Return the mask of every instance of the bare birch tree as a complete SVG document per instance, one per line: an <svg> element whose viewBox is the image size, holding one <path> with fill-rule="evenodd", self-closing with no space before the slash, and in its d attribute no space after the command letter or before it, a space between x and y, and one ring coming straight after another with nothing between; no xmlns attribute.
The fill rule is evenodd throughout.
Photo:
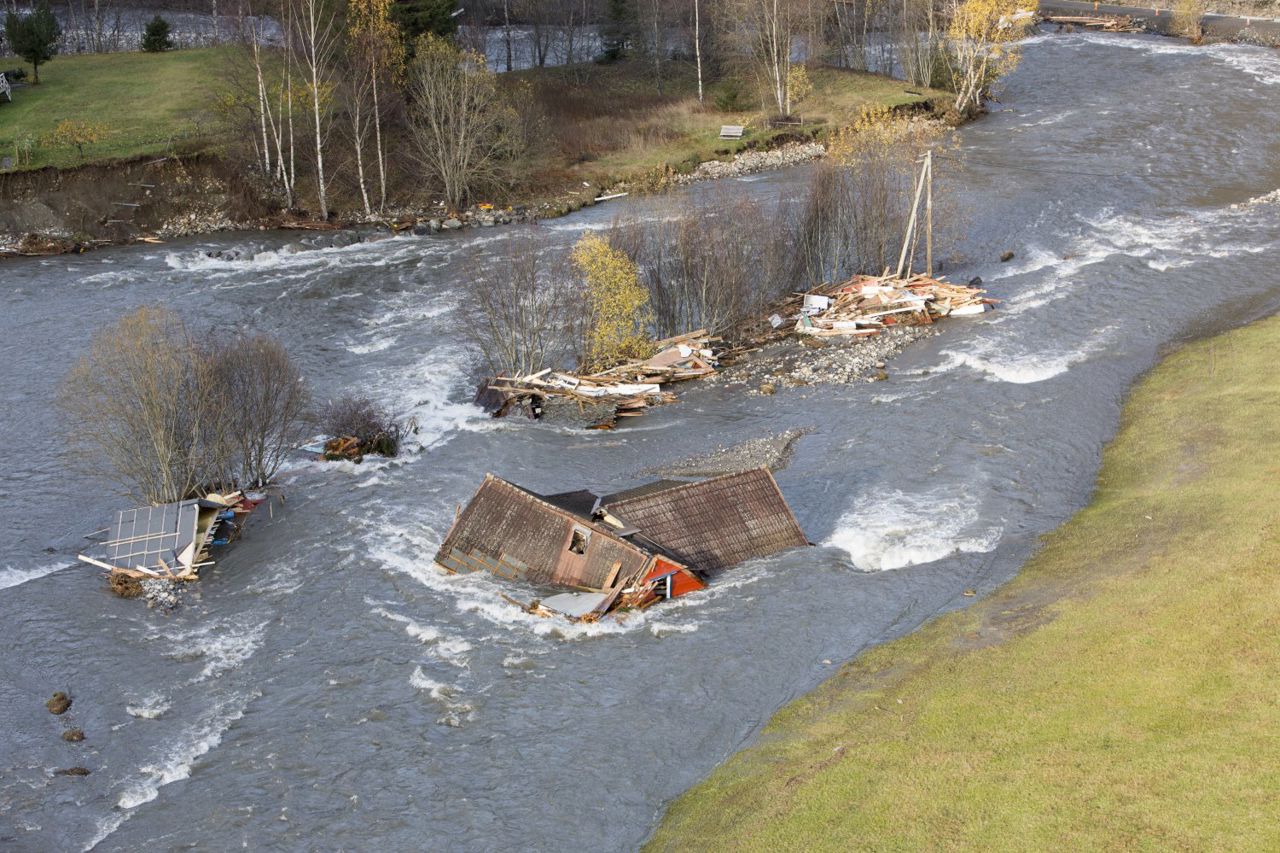
<svg viewBox="0 0 1280 853"><path fill-rule="evenodd" d="M307 78L306 85L312 121L316 190L321 219L327 220L329 215L328 194L328 179L325 172L324 150L330 120L334 85L330 77L340 48L342 28L339 18L340 11L334 0L290 0L295 6L292 15L297 37L296 49Z"/></svg>
<svg viewBox="0 0 1280 853"><path fill-rule="evenodd" d="M367 138L372 131L378 175L379 196L378 211L383 210L386 200L386 159L382 136L382 91L388 81L398 75L403 65L403 47L396 28L390 19L390 0L350 0L348 7L348 72L347 77L348 105L357 171L357 180L366 215L373 214L366 183L364 157Z"/></svg>
<svg viewBox="0 0 1280 853"><path fill-rule="evenodd" d="M523 148L517 114L503 96L494 73L487 68L483 55L461 51L440 37L425 35L418 40L408 78L409 122L417 159L429 176L439 183L447 202L456 210L477 192L495 189L509 176L512 161Z"/></svg>
<svg viewBox="0 0 1280 853"><path fill-rule="evenodd" d="M949 18L947 55L955 98L954 108L961 113L980 109L993 82L1014 69L1020 57L1018 44L1034 21L1036 0L1025 3L1015 0L949 0L948 13Z"/></svg>
<svg viewBox="0 0 1280 853"><path fill-rule="evenodd" d="M789 115L791 106L788 85L794 36L802 19L804 8L798 0L725 0L723 12L728 22L727 30L739 44L744 54L751 58L753 67L781 116Z"/></svg>

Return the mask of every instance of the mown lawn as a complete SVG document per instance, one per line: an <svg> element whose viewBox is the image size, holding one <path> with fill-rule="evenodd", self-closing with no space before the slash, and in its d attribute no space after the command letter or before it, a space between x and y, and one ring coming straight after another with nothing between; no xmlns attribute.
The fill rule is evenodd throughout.
<svg viewBox="0 0 1280 853"><path fill-rule="evenodd" d="M0 100L0 156L14 156L14 142L28 136L35 142L31 167L79 165L81 156L74 147L55 147L47 140L59 122L67 119L103 125L105 132L104 140L84 148L85 161L98 161L165 152L178 142L190 149L215 132L209 114L220 79L231 60L231 51L223 47L174 51L159 54L127 53L58 56L41 67L41 83L14 89L12 104ZM0 59L0 68L25 67L30 78L30 67L13 57Z"/></svg>
<svg viewBox="0 0 1280 853"><path fill-rule="evenodd" d="M1280 375L1272 365L1280 340L1280 317L1187 347L1169 357L1133 391L1116 441L1106 450L1095 500L1055 533L1017 579L965 611L950 615L847 666L820 690L780 711L761 739L675 803L649 846L655 850L1049 850L1280 850L1280 735Z"/></svg>

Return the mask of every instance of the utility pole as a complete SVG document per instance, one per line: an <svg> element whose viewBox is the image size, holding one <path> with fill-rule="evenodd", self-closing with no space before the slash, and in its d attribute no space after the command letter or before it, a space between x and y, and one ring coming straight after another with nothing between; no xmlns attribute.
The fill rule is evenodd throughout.
<svg viewBox="0 0 1280 853"><path fill-rule="evenodd" d="M927 274L931 279L934 273L932 253L933 236L932 231L932 216L933 212L932 189L932 165L933 161L932 150L930 149L926 152L924 168L927 173L926 206L926 260Z"/></svg>

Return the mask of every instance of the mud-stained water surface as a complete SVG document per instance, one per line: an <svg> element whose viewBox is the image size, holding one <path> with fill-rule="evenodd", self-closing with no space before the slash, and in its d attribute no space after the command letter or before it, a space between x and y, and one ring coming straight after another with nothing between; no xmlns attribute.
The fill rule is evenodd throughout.
<svg viewBox="0 0 1280 853"><path fill-rule="evenodd" d="M491 230L439 238L403 238L294 255L271 251L293 237L246 235L0 265L5 534L0 540L0 721L0 845L8 849L510 849L632 849L650 833L666 803L756 734L770 714L870 645L895 637L1013 576L1043 534L1088 500L1101 445L1114 431L1124 391L1170 342L1271 311L1280 299L1277 205L1238 205L1280 187L1280 56L1244 46L1198 49L1150 38L1074 35L1033 38L997 112L958 134L969 164L961 180L969 236L950 272L959 281L980 274L1003 304L998 312L954 323L893 361L888 382L786 389L770 397L740 395L714 385L682 388L683 400L607 434L490 421L468 403L473 360L459 341L456 287L471 255L503 237ZM49 397L94 330L136 305L162 302L210 324L260 328L283 338L323 396L355 386L422 424L414 451L393 462L324 466L299 459L283 476L288 503L264 519L205 577L188 606L169 616L111 596L96 571L72 565L83 534L103 525L118 501L67 467ZM570 627L528 616L502 601L495 579L443 576L430 560L455 511L487 470L537 490L614 489L640 481L640 473L726 444L804 429L779 483L816 548L742 567L709 590L620 623ZM562 247L628 209L623 201L535 229L548 248ZM745 178L762 199L797 193L802 172ZM58 688L75 697L65 717L50 716L42 703ZM253 260L210 260L207 249L256 249ZM83 765L89 777L54 776L53 770ZM69 725L85 730L80 744L60 739Z"/></svg>

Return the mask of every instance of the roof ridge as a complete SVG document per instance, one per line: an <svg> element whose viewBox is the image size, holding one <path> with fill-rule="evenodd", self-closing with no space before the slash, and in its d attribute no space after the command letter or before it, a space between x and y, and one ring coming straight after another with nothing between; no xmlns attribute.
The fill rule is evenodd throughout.
<svg viewBox="0 0 1280 853"><path fill-rule="evenodd" d="M616 506L638 500L648 499L660 495L668 495L674 492L738 477L763 471L772 480L772 475L767 466L762 465L752 468L728 473L671 487L648 495L642 495L613 502L603 506Z"/></svg>

